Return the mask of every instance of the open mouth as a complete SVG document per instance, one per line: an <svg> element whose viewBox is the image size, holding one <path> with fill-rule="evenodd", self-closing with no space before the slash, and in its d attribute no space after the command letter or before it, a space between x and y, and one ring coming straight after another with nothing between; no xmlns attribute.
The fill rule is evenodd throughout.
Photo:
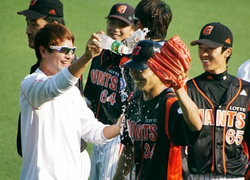
<svg viewBox="0 0 250 180"><path fill-rule="evenodd" d="M120 36L116 34L112 34L112 38L114 39L118 39Z"/></svg>
<svg viewBox="0 0 250 180"><path fill-rule="evenodd" d="M61 64L64 66L69 66L70 65L70 61L61 61Z"/></svg>
<svg viewBox="0 0 250 180"><path fill-rule="evenodd" d="M209 60L202 60L203 63L207 63L211 61Z"/></svg>

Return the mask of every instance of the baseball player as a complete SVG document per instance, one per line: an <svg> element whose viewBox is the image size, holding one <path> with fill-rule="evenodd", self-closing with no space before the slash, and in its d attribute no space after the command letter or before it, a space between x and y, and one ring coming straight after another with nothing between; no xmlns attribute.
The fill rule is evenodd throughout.
<svg viewBox="0 0 250 180"><path fill-rule="evenodd" d="M124 78L122 68L119 67L121 61L128 59L128 58L122 55L114 53L108 50L103 50L101 54L93 59L84 91L84 95L87 103L94 113L96 118L103 123L109 125L116 123L118 118L123 112L128 94L127 89L127 85ZM91 161L91 167L90 180L101 180L112 179L115 171L116 165L119 155L121 146L119 137L118 136L104 145L100 146L93 145ZM134 31L132 24L133 20L134 8L126 3L118 3L113 5L107 17L107 30L106 28L107 35L116 40L121 41L129 37Z"/></svg>
<svg viewBox="0 0 250 180"><path fill-rule="evenodd" d="M227 73L227 64L232 53L233 37L232 33L228 27L218 22L213 22L205 25L202 29L198 40L192 41L191 45L198 45L198 54L205 71L204 73L188 81L185 87L187 91L185 91L183 79L189 68L184 67L186 62L180 59L185 55L179 46L179 50L174 52L170 55L169 51L161 50L163 56L155 56L149 63L150 67L161 80L164 83L173 87L178 98L183 114L193 114L194 112L188 110L188 101L193 101L199 109L200 120L203 122L203 126L194 145L188 147L188 160L189 170L193 179L197 180L214 179L232 179L243 180L245 175L248 164L248 153L250 138L250 124L249 120L250 102L250 84ZM183 65L169 65L174 60Z"/></svg>
<svg viewBox="0 0 250 180"><path fill-rule="evenodd" d="M39 179L66 179L75 180L88 179L88 177L83 177L82 169L87 168L80 158L81 154L80 148L82 139L88 142L100 145L106 142L120 133L121 123L121 117L115 124L108 126L100 122L95 118L93 113L88 107L75 84L85 68L87 63L94 57L100 54L101 50L96 41L97 35L93 33L86 46L86 51L80 59L71 65L76 47L74 47L74 36L68 28L60 24L48 23L44 28L40 29L35 38L35 47L36 55L40 65L38 69L33 73L24 78L21 84L20 100L22 143L23 154L22 169L20 179L25 180L30 179L34 180Z"/></svg>
<svg viewBox="0 0 250 180"><path fill-rule="evenodd" d="M148 67L147 62L150 57L153 57L154 53L160 51L161 46L158 43L151 40L142 40L137 43L133 50L130 60L122 65L130 68L130 73L135 83L135 91L129 101L127 110L125 114L125 120L122 139L121 142L125 145L118 163L118 167L114 179L123 179L124 173L128 171L133 161L130 159L133 159L136 166L136 179L151 180L157 180L164 179L173 180L175 179L182 180L182 169L181 146L177 146L174 144L183 145L190 143L188 139L182 137L187 137L187 131L191 131L198 132L202 125L200 119L196 117L197 122L190 125L190 129L186 131L183 127L184 120L176 97L172 89L165 86L153 72ZM190 103L190 108L194 106L194 103ZM193 111L198 113L198 109L194 109Z"/></svg>
<svg viewBox="0 0 250 180"><path fill-rule="evenodd" d="M165 40L170 23L172 19L172 11L169 5L164 2L165 1L159 0L141 0L137 5L135 8L134 25L137 30L138 28L142 29L146 27L151 31L147 34L146 39L151 39L162 45L165 43ZM183 161L182 160L183 167L183 174L187 175L183 175L184 179L188 180L190 179L187 167L187 161L185 155L185 148L183 147L182 151L183 157L182 155Z"/></svg>

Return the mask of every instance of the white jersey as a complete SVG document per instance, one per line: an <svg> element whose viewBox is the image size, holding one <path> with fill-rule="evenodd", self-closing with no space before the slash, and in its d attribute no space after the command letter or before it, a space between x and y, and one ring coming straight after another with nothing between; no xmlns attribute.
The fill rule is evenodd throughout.
<svg viewBox="0 0 250 180"><path fill-rule="evenodd" d="M241 65L240 66L237 71L237 77L238 77L246 81L250 82L250 59L248 60Z"/></svg>
<svg viewBox="0 0 250 180"><path fill-rule="evenodd" d="M74 85L78 79L71 75L67 68L65 68L53 76L46 76L42 71L38 69L32 74L25 77L21 84L20 104L21 110L21 126L22 140L23 158L21 174L20 180L33 179L31 180L42 179L48 180L53 179L67 180L69 179L80 180L82 175L81 158L80 150L81 138L88 142L100 145L106 142L107 140L103 135L103 129L105 126L96 119L92 111L87 106L85 101L80 94L79 90Z"/></svg>

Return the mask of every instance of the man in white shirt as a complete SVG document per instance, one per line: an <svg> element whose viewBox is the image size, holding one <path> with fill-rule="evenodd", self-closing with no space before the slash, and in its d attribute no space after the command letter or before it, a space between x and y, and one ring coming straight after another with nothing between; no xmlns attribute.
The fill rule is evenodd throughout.
<svg viewBox="0 0 250 180"><path fill-rule="evenodd" d="M21 175L20 179L47 179L70 179L79 180L83 178L81 170L82 168L80 154L81 138L88 142L100 145L119 134L120 131L121 117L115 125L107 126L99 122L95 118L93 113L87 106L75 84L90 60L101 52L97 42L99 37L94 33L89 40L86 46L86 53L77 61L70 65L74 57L74 37L70 30L61 24L48 24L38 32L35 38L35 49L39 67L35 72L25 77L21 84L21 92L19 101L21 110L21 125L22 141L23 159Z"/></svg>

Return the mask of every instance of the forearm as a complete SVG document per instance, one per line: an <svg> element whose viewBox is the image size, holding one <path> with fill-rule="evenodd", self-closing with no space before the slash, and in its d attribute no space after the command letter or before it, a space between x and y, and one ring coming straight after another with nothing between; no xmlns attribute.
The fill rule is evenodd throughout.
<svg viewBox="0 0 250 180"><path fill-rule="evenodd" d="M119 118L118 119L117 123L109 126L106 126L103 130L103 134L105 138L109 139L113 138L118 135L120 134L120 130L122 125L122 119L124 118L124 114L121 114Z"/></svg>
<svg viewBox="0 0 250 180"><path fill-rule="evenodd" d="M127 175L128 175L131 170L132 165L134 161L134 157L133 153L132 146L126 146L124 145L122 152L118 161L116 170L115 174L113 178L113 180L124 180Z"/></svg>
<svg viewBox="0 0 250 180"><path fill-rule="evenodd" d="M91 58L84 54L85 55L83 55L75 62L68 68L70 73L75 77L80 78L81 75L88 65L91 59Z"/></svg>
<svg viewBox="0 0 250 180"><path fill-rule="evenodd" d="M100 54L102 49L99 46L97 41L98 35L95 33L94 32L88 41L86 45L85 52L79 59L70 66L69 65L69 70L72 75L78 78L80 78L80 77L84 70L87 66L90 61L91 60L95 57L99 55Z"/></svg>
<svg viewBox="0 0 250 180"><path fill-rule="evenodd" d="M183 87L175 91L177 97L185 120L191 131L197 131L201 130L202 126L202 122L200 117L198 108L197 106L188 95L184 88Z"/></svg>
<svg viewBox="0 0 250 180"><path fill-rule="evenodd" d="M120 128L121 128L119 124L115 123L117 124L109 125L111 126L106 126L103 130L103 134L106 139L111 139L115 137L120 134Z"/></svg>

